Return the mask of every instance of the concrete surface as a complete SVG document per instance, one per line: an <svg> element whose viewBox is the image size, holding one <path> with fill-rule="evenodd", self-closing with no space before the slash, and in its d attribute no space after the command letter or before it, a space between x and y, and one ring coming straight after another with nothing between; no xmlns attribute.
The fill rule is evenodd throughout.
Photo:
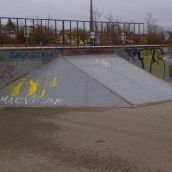
<svg viewBox="0 0 172 172"><path fill-rule="evenodd" d="M0 108L0 171L5 172L81 172L172 172L172 103L165 103L151 106L136 108Z"/></svg>
<svg viewBox="0 0 172 172"><path fill-rule="evenodd" d="M149 103L166 101L168 100L172 100L172 85L156 77L125 60L115 54L111 55L95 55L87 56L89 55L81 56L63 57L87 74L92 78L96 80L114 93L125 100L131 104L136 105L149 104Z"/></svg>
<svg viewBox="0 0 172 172"><path fill-rule="evenodd" d="M36 70L32 72L28 75L17 80L0 90L0 105L9 105L13 106L17 105L28 106L47 106L45 105L54 106L64 105L67 106L111 106L115 105L122 106L127 106L128 104L117 95L116 95L110 90L95 80L90 76L71 64L63 57L58 57L58 58Z"/></svg>

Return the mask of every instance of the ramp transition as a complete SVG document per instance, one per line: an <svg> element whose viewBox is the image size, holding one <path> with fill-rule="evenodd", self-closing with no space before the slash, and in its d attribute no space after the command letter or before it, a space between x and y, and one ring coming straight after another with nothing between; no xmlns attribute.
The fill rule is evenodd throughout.
<svg viewBox="0 0 172 172"><path fill-rule="evenodd" d="M114 54L112 55L97 55L69 56L59 57L38 69L12 83L0 90L0 105L38 106L56 105L67 106L97 106L101 107L108 106L125 106L140 105L159 102L168 101L172 100L172 85L157 78L137 67L125 60Z"/></svg>

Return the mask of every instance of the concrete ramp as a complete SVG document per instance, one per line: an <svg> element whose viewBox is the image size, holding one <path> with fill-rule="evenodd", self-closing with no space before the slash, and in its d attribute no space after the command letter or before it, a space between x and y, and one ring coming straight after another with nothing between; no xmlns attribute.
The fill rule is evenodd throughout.
<svg viewBox="0 0 172 172"><path fill-rule="evenodd" d="M71 56L59 57L35 71L26 76L21 78L0 90L0 104L3 105L36 106L44 106L51 105L58 106L56 105L67 106L95 106L99 107L122 106L140 105L159 102L168 101L172 100L172 86L169 84L153 76L116 55L92 55L88 56Z"/></svg>
<svg viewBox="0 0 172 172"><path fill-rule="evenodd" d="M128 102L134 105L138 105L165 101L172 100L172 85L154 76L134 65L116 55L104 55L100 56L94 56L66 57L68 61L69 61L73 64L105 86L113 92L121 97Z"/></svg>

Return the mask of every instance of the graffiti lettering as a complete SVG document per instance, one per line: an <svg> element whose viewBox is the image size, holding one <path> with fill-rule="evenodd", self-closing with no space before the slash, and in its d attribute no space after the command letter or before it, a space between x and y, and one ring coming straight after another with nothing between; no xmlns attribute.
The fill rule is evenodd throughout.
<svg viewBox="0 0 172 172"><path fill-rule="evenodd" d="M27 99L25 98L15 98L14 100L15 104L22 104L24 101L24 104L27 104Z"/></svg>
<svg viewBox="0 0 172 172"><path fill-rule="evenodd" d="M9 54L9 58L15 59L18 58L35 58L50 57L56 57L63 52L60 52L63 50L41 50L39 51L10 51Z"/></svg>
<svg viewBox="0 0 172 172"><path fill-rule="evenodd" d="M36 104L51 105L61 105L61 104L63 101L63 99L57 98L49 98L43 99L45 98L40 99L24 98L18 98L7 96L5 97L1 97L0 100L0 104L4 104L17 105L25 105L29 104L32 105Z"/></svg>
<svg viewBox="0 0 172 172"><path fill-rule="evenodd" d="M26 92L26 96L29 97L31 97L37 99L45 97L47 88L49 86L51 88L52 88L56 87L58 83L57 82L57 78L56 76L51 79L51 80L41 84L41 82L36 80L32 80L25 77L22 78L18 81L12 84L11 88L10 89L10 96L15 97L19 97L17 96L23 95L24 92ZM22 89L23 87L23 91Z"/></svg>

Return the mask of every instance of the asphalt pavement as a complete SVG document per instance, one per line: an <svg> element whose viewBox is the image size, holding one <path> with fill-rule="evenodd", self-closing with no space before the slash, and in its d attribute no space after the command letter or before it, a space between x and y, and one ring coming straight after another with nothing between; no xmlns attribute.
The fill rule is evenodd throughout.
<svg viewBox="0 0 172 172"><path fill-rule="evenodd" d="M52 108L0 108L0 171L5 172L172 172L172 103L164 103L155 105L136 108L64 108L60 107Z"/></svg>

